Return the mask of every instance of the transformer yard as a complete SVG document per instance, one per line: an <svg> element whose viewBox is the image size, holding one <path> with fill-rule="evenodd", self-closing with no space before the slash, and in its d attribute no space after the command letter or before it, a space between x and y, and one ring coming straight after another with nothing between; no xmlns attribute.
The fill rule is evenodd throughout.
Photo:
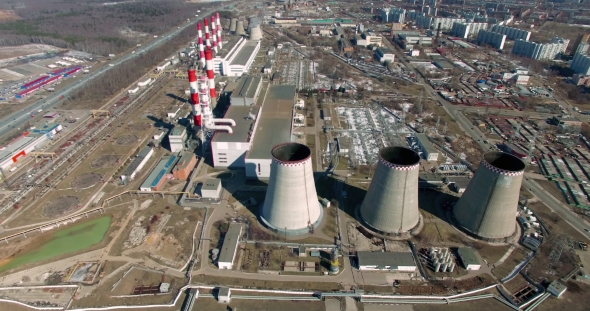
<svg viewBox="0 0 590 311"><path fill-rule="evenodd" d="M590 179L590 145L575 127L587 121L562 101L561 109L577 118L528 111L506 99L491 99L493 92L483 81L487 68L473 74L463 52L440 55L437 48L425 48L433 64L405 47L412 36L421 38L416 46L441 35L420 33L387 19L405 9L383 9L386 20L365 31L366 9L356 3L334 3L338 10L317 3L274 5L239 1L227 10L202 9L190 21L195 37L132 84L92 107L61 105L34 112L29 123L4 136L0 156L0 309L109 310L133 309L170 310L282 309L287 310L388 310L395 308L448 310L547 310L585 300L589 285L586 272L590 266L587 183ZM45 87L28 90L55 77L68 78L79 71L64 65L66 73L24 79L17 95L20 105ZM488 107L472 105L479 91L489 93ZM456 71L440 79L453 57ZM388 33L396 25L408 33ZM286 6L294 16L280 17ZM319 12L328 16L324 19L309 19ZM361 45L371 41L375 52ZM344 4L355 8L346 14Z"/></svg>

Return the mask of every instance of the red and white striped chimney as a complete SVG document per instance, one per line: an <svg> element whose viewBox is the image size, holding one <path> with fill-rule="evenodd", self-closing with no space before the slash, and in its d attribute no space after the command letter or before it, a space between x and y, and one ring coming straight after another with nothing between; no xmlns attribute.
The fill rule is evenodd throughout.
<svg viewBox="0 0 590 311"><path fill-rule="evenodd" d="M222 47L221 30L222 30L221 27L219 14L217 11L216 15L216 19L217 33L217 39L218 43L217 44L220 50Z"/></svg>
<svg viewBox="0 0 590 311"><path fill-rule="evenodd" d="M197 23L198 34L198 38L199 56L202 69L203 68L204 68L206 63L205 62L204 46L203 42L201 24L199 23Z"/></svg>
<svg viewBox="0 0 590 311"><path fill-rule="evenodd" d="M205 41L207 49L210 49L211 47L210 37L208 21L206 17L204 20L205 32Z"/></svg>
<svg viewBox="0 0 590 311"><path fill-rule="evenodd" d="M216 32L215 27L216 29L215 17L213 16L211 16L212 37L212 43L213 49L216 53L218 52L217 43L217 39Z"/></svg>
<svg viewBox="0 0 590 311"><path fill-rule="evenodd" d="M205 51L206 65L206 72L209 84L209 90L210 100L212 101L216 100L216 93L214 77L214 64L212 58L212 51L209 49Z"/></svg>
<svg viewBox="0 0 590 311"><path fill-rule="evenodd" d="M197 83L196 70L192 65L188 69L189 86L190 92L190 103L192 107L193 120L195 126L201 126L202 124L201 110L199 106L200 104L198 93Z"/></svg>

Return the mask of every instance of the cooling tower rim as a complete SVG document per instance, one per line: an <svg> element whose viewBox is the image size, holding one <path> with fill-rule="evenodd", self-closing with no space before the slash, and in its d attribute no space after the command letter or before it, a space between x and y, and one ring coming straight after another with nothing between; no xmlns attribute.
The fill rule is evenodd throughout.
<svg viewBox="0 0 590 311"><path fill-rule="evenodd" d="M398 170L411 170L415 169L419 167L420 157L414 150L407 148L399 146L392 146L390 147L384 147L379 150L379 161L387 167ZM391 159L392 154L394 157L401 156L401 158ZM399 152L403 154L395 154ZM399 163L404 162L406 163Z"/></svg>
<svg viewBox="0 0 590 311"><path fill-rule="evenodd" d="M273 160L282 165L289 166L295 166L302 165L307 162L311 159L311 149L305 145L297 143L292 142L288 142L277 145L272 149L271 153ZM297 154L297 159L285 159L285 154L278 154L281 152L293 151L293 149L287 151L287 148L294 148L297 147L303 149L297 149L304 152L304 154Z"/></svg>
<svg viewBox="0 0 590 311"><path fill-rule="evenodd" d="M524 162L520 159L510 154L502 152L496 151L492 151L484 153L482 163L484 167L495 173L507 176L518 176L524 174L524 170L526 166Z"/></svg>

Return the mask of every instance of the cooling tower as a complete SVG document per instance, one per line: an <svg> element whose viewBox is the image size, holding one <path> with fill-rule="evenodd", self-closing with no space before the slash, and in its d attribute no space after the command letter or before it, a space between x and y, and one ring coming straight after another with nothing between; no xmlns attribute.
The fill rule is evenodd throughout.
<svg viewBox="0 0 590 311"><path fill-rule="evenodd" d="M454 215L457 225L472 235L488 241L498 241L511 236L515 233L516 221L515 217L518 203L521 184L525 167L524 162L514 156L502 152L494 151L485 153L482 161L462 196L454 207Z"/></svg>
<svg viewBox="0 0 590 311"><path fill-rule="evenodd" d="M260 215L262 222L267 226L278 231L280 234L297 235L308 233L320 223L323 212L319 203L314 182L311 155L311 151L307 146L296 143L286 143L274 147L271 152L272 158L270 177L266 195Z"/></svg>
<svg viewBox="0 0 590 311"><path fill-rule="evenodd" d="M400 234L408 232L419 224L418 189L419 164L420 156L412 150L402 147L386 147L379 150L379 160L375 170L375 174L360 208L360 215L365 224L378 231L387 233Z"/></svg>
<svg viewBox="0 0 590 311"><path fill-rule="evenodd" d="M252 40L261 40L262 38L262 31L260 25L257 25L250 30L250 35L249 39Z"/></svg>
<svg viewBox="0 0 590 311"><path fill-rule="evenodd" d="M229 31L233 34L236 32L237 24L237 18L231 18L230 23Z"/></svg>
<svg viewBox="0 0 590 311"><path fill-rule="evenodd" d="M242 20L238 20L237 23L235 34L238 35L246 35L246 33L244 29L244 21Z"/></svg>

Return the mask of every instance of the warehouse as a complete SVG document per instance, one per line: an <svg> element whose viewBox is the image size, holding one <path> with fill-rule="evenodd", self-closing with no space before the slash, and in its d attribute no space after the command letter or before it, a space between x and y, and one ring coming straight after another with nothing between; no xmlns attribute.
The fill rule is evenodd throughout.
<svg viewBox="0 0 590 311"><path fill-rule="evenodd" d="M412 253L408 252L377 252L357 251L358 269L362 271L371 270L396 271L413 272L417 269Z"/></svg>
<svg viewBox="0 0 590 311"><path fill-rule="evenodd" d="M144 166L149 160L153 153L153 149L149 146L145 146L139 153L125 170L120 177L123 182L127 182L134 179L137 174Z"/></svg>
<svg viewBox="0 0 590 311"><path fill-rule="evenodd" d="M174 168L172 172L174 178L178 180L187 180L191 172L194 168L197 162L196 155L192 152L183 152L177 164Z"/></svg>
<svg viewBox="0 0 590 311"><path fill-rule="evenodd" d="M261 89L261 84L262 78L259 76L253 76L249 77L242 77L235 88L232 92L230 102L231 100L231 105L235 105L250 106L255 104Z"/></svg>
<svg viewBox="0 0 590 311"><path fill-rule="evenodd" d="M25 156L34 150L38 150L44 146L47 139L47 135L33 135L27 136L28 132L23 136L22 136L0 150L0 168L4 170L10 168L13 164L17 163L20 158Z"/></svg>
<svg viewBox="0 0 590 311"><path fill-rule="evenodd" d="M245 165L246 167L246 177L253 179L267 179L270 177L271 155L271 149L276 145L290 141L293 125L293 109L296 99L296 90L294 85L272 85L267 92L260 115L260 119L253 133L253 142L250 150L246 155Z"/></svg>
<svg viewBox="0 0 590 311"><path fill-rule="evenodd" d="M164 156L152 171L141 186L139 190L148 192L151 191L161 191L163 188L168 178L169 179L173 177L169 172L173 166L178 157L174 156Z"/></svg>
<svg viewBox="0 0 590 311"><path fill-rule="evenodd" d="M464 268L467 270L478 270L482 267L477 256L472 248L466 247L460 247L457 252L460 259L463 264Z"/></svg>
<svg viewBox="0 0 590 311"><path fill-rule="evenodd" d="M218 52L213 59L214 65L215 73L227 76L240 76L247 73L259 50L261 44L259 40L248 40L242 37L238 38L231 38L228 43L223 45L223 49Z"/></svg>
<svg viewBox="0 0 590 311"><path fill-rule="evenodd" d="M438 151L430 141L426 135L421 133L417 133L419 134L416 134L421 151L424 153L423 156L427 161L437 161L439 156L439 152Z"/></svg>
<svg viewBox="0 0 590 311"><path fill-rule="evenodd" d="M237 251L242 230L241 224L237 223L231 223L225 236L218 260L218 265L219 269L225 269L232 270Z"/></svg>

